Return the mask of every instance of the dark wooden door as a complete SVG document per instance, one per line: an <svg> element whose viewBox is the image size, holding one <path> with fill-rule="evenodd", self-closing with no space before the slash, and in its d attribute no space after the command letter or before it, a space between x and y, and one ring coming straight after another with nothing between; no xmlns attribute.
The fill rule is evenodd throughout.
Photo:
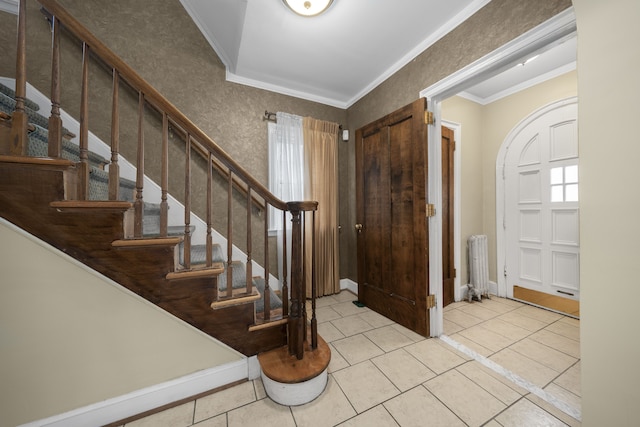
<svg viewBox="0 0 640 427"><path fill-rule="evenodd" d="M454 261L454 153L455 147L454 134L453 130L443 126L441 129L442 137L442 213L442 242L443 246L442 250L443 272L443 307L454 301L455 262Z"/></svg>
<svg viewBox="0 0 640 427"><path fill-rule="evenodd" d="M358 277L359 299L368 307L426 337L429 332L429 319L426 301L428 290L428 236L426 212L427 144L427 129L424 118L427 101L423 98L356 131L356 165Z"/></svg>

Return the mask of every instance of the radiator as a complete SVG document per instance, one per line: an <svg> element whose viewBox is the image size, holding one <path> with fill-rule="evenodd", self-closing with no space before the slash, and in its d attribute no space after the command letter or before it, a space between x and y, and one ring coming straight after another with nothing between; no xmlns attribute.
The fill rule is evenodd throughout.
<svg viewBox="0 0 640 427"><path fill-rule="evenodd" d="M489 284L488 261L488 254L487 235L471 235L468 239L469 283L483 296L489 297Z"/></svg>

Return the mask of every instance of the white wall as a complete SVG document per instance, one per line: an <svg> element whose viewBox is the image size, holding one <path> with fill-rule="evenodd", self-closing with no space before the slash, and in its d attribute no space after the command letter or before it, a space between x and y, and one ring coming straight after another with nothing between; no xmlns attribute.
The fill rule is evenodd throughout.
<svg viewBox="0 0 640 427"><path fill-rule="evenodd" d="M640 3L636 0L574 0L578 31L578 62L579 128L581 175L580 201L581 217L581 330L583 426L637 426L640 421L638 406L640 399L640 332L638 326L638 281L640 277L640 225L638 220L640 211L640 141L637 125L640 114L640 79L638 75L640 68Z"/></svg>
<svg viewBox="0 0 640 427"><path fill-rule="evenodd" d="M224 364L243 360L243 356L107 279L88 269L58 250L40 242L0 218L0 426L12 426L58 414Z"/></svg>

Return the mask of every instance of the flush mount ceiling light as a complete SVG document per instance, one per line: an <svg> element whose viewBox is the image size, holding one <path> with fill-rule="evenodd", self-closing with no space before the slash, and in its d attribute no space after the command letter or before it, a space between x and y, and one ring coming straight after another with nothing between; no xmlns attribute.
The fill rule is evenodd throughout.
<svg viewBox="0 0 640 427"><path fill-rule="evenodd" d="M333 0L282 0L293 12L302 16L309 17L315 16L319 15L328 9L328 7L332 4Z"/></svg>

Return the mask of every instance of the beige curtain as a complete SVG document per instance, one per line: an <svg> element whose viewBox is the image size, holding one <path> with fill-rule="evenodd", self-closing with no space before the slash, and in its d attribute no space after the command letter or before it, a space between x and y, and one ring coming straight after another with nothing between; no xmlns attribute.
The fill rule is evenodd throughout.
<svg viewBox="0 0 640 427"><path fill-rule="evenodd" d="M316 271L317 296L329 295L340 292L339 275L339 258L338 249L339 245L338 226L338 169L337 146L339 128L338 124L305 117L303 121L303 133L305 160L305 199L318 201L318 210L315 215ZM306 233L305 238L305 264L311 267L311 233ZM306 269L306 297L311 298L311 268ZM306 221L311 225L312 218L311 214L307 214Z"/></svg>

